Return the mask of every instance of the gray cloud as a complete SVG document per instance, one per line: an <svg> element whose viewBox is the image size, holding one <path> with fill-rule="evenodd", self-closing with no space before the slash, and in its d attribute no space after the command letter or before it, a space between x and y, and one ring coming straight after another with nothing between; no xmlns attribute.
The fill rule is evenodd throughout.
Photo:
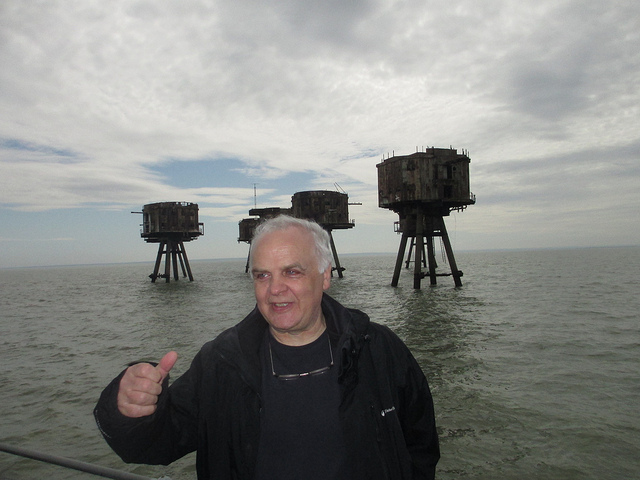
<svg viewBox="0 0 640 480"><path fill-rule="evenodd" d="M93 4L78 0L40 2L11 0L0 5L0 109L0 203L6 207L33 210L79 206L137 204L158 195L210 199L209 211L229 211L230 192L213 192L173 187L152 168L168 161L238 159L238 171L274 180L290 172L305 172L315 176L314 186L338 182L363 195L377 190L375 165L385 153L408 154L418 146L460 147L471 150L472 185L481 205L538 208L615 208L612 190L628 205L638 205L635 192L640 124L640 38L636 25L640 8L636 2L557 1L357 1L203 2L121 1ZM373 200L360 210L371 223L389 221ZM273 201L288 194L274 191Z"/></svg>
<svg viewBox="0 0 640 480"><path fill-rule="evenodd" d="M636 189L640 182L640 141L612 148L595 148L554 156L543 156L520 161L504 161L474 166L475 184L483 193L480 197L480 203L490 205L509 204L515 207L534 208L547 211L551 217L559 210L586 207L595 203L602 207L614 210L625 204L634 204L637 194Z"/></svg>

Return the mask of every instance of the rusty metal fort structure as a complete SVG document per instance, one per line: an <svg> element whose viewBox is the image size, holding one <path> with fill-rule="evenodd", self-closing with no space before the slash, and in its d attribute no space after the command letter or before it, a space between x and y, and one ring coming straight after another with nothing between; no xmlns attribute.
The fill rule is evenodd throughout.
<svg viewBox="0 0 640 480"><path fill-rule="evenodd" d="M142 213L143 217L141 236L147 243L159 243L158 251L153 273L149 276L154 283L158 277L164 278L166 282L170 282L172 264L175 281L179 279L178 268L179 263L184 277L188 277L193 282L193 277L184 245L185 242L195 240L204 233L204 224L198 221L198 204L183 202L161 202L144 205L142 212L131 212L135 213ZM158 274L163 256L165 256L165 264L164 273Z"/></svg>
<svg viewBox="0 0 640 480"><path fill-rule="evenodd" d="M347 229L355 227L355 222L349 219L348 206L354 203L349 203L347 194L343 192L322 190L318 191L304 191L295 193L292 197L292 208L273 207L265 208L255 208L248 211L255 218L245 218L239 222L239 233L238 242L245 242L250 243L256 226L262 221L282 214L304 219L313 220L328 232L334 261L332 272L336 271L339 277L342 278L344 269L341 265L333 237L332 231L338 229ZM248 256L245 271L248 271L249 261Z"/></svg>
<svg viewBox="0 0 640 480"><path fill-rule="evenodd" d="M475 196L470 192L469 171L470 159L465 151L458 153L457 149L435 148L431 147L409 155L389 157L377 165L379 194L379 207L392 210L399 215L399 219L395 224L396 231L402 235L391 286L397 286L407 244L411 240L406 262L407 269L411 261L412 250L415 250L414 266L414 288L419 290L422 278L429 276L431 285L436 285L436 276L452 276L456 286L462 286L463 271L458 270L444 220L453 211L461 211L470 205L475 204ZM440 236L451 269L451 273L438 273L433 238ZM427 273L422 273L422 268L427 266L428 261Z"/></svg>

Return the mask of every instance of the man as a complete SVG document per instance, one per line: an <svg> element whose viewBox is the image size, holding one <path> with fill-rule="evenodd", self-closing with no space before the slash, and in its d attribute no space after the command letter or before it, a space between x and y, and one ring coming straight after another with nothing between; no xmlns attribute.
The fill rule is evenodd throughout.
<svg viewBox="0 0 640 480"><path fill-rule="evenodd" d="M174 351L165 355L157 365L137 364L122 372L103 392L93 414L106 440L125 462L167 464L196 449L198 479L433 479L439 452L431 395L425 376L405 345L388 328L374 323L361 311L346 308L323 292L331 285L331 253L328 234L315 223L284 216L262 222L253 235L250 257L257 307L242 321L202 347L185 373L169 386L168 375L178 356Z"/></svg>

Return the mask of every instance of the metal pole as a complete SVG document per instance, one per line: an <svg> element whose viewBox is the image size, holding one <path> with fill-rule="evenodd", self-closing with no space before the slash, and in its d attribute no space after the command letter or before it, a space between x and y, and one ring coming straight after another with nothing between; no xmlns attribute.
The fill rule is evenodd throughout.
<svg viewBox="0 0 640 480"><path fill-rule="evenodd" d="M445 248L451 270L452 275L454 279L454 283L457 288L462 286L461 276L462 278L462 272L458 269L451 244L448 235L445 224L444 220L441 216L440 220L441 222L441 232L442 238Z"/></svg>
<svg viewBox="0 0 640 480"><path fill-rule="evenodd" d="M171 251L173 265L174 275L174 280L178 281L179 279L178 262L178 241L174 239L171 243L171 247L172 253Z"/></svg>
<svg viewBox="0 0 640 480"><path fill-rule="evenodd" d="M185 265L188 273L188 277L190 281L193 281L193 277L189 262L183 242L180 242L182 253L184 260Z"/></svg>
<svg viewBox="0 0 640 480"><path fill-rule="evenodd" d="M405 268L408 269L411 261L412 252L414 247L415 241L415 237L411 237L411 240L407 257L406 259Z"/></svg>
<svg viewBox="0 0 640 480"><path fill-rule="evenodd" d="M150 276L153 283L155 283L157 276L158 278L158 273L160 265L162 258L165 242L160 242L160 243L156 260L154 268L153 274Z"/></svg>
<svg viewBox="0 0 640 480"><path fill-rule="evenodd" d="M336 270L338 273L339 278L343 278L343 272L342 274L343 269L340 264L337 252L332 234L331 230L328 230L329 235L330 239L330 244L332 251L336 268Z"/></svg>
<svg viewBox="0 0 640 480"><path fill-rule="evenodd" d="M178 256L179 262L180 264L183 277L187 277L187 273L185 268L184 259L184 245L182 241L179 243Z"/></svg>
<svg viewBox="0 0 640 480"><path fill-rule="evenodd" d="M166 283L170 283L171 261L170 255L171 249L171 244L172 244L171 240L168 240L166 244L165 257L165 275L164 273Z"/></svg>
<svg viewBox="0 0 640 480"><path fill-rule="evenodd" d="M0 442L0 450L9 453L27 458L76 470L100 476L117 480L152 480L151 478L127 472L119 471L111 468L99 466L76 460L52 455L25 448L11 446Z"/></svg>
<svg viewBox="0 0 640 480"><path fill-rule="evenodd" d="M423 255L424 253L424 217L422 207L419 203L416 207L416 224L415 231L416 229L415 237L416 235L414 274L414 289L420 289L421 287Z"/></svg>
<svg viewBox="0 0 640 480"><path fill-rule="evenodd" d="M391 284L392 287L397 287L402 266L405 251L408 237L406 230L402 235L395 266Z"/></svg>
<svg viewBox="0 0 640 480"><path fill-rule="evenodd" d="M433 230L429 229L427 240L427 252L429 268L430 284L435 286L437 282L436 279L436 268L437 268L434 251L433 240Z"/></svg>

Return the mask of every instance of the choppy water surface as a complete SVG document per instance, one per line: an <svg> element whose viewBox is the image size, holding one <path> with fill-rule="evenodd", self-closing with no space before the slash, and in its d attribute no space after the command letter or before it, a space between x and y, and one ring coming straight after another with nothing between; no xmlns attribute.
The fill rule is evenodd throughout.
<svg viewBox="0 0 640 480"><path fill-rule="evenodd" d="M439 277L437 286L413 290L412 271L403 270L398 288L389 287L395 256L344 256L340 259L346 268L344 279L335 278L329 293L346 305L364 310L376 321L391 326L411 348L429 378L436 407L442 453L437 476L441 479L628 479L640 476L640 420L637 409L640 396L640 274L640 247L567 250L457 253L456 260L464 273L462 288L455 288L451 278ZM169 467L124 465L101 438L90 414L101 390L130 360L157 359L169 349L176 349L181 357L175 369L180 374L204 342L241 319L254 305L252 285L244 273L244 261L192 261L195 282L151 283L147 277L153 266L146 264L0 270L0 344L3 373L0 377L0 441L154 477L195 478L193 454ZM0 453L0 478L87 478L88 475Z"/></svg>

